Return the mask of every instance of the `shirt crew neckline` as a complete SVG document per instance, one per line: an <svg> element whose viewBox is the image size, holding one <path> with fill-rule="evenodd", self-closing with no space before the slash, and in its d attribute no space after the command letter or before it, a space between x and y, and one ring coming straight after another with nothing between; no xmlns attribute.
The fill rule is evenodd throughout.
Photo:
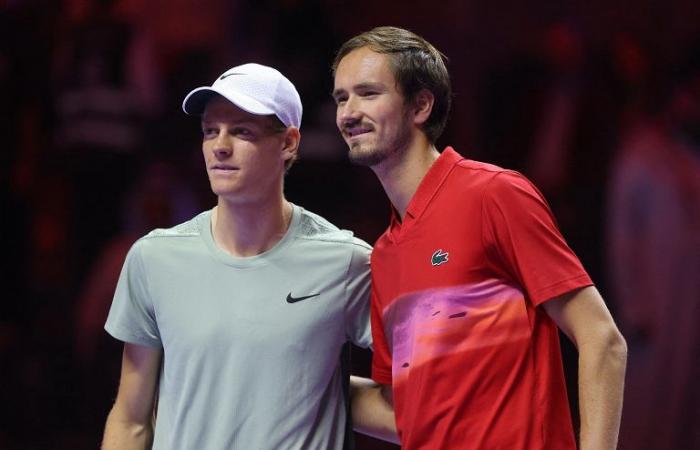
<svg viewBox="0 0 700 450"><path fill-rule="evenodd" d="M449 174L456 164L465 159L451 147L447 146L429 169L421 181L416 191L409 202L403 222L400 221L398 214L392 205L392 213L390 229L391 230L392 240L397 241L410 229L413 223L417 222L430 203Z"/></svg>
<svg viewBox="0 0 700 450"><path fill-rule="evenodd" d="M244 257L233 256L219 247L214 240L211 221L213 208L201 216L198 224L201 235L206 245L214 257L226 265L241 268L257 267L266 263L272 258L285 250L292 242L301 221L301 208L290 202L292 209L292 217L288 229L282 238L272 247L266 251L257 255Z"/></svg>

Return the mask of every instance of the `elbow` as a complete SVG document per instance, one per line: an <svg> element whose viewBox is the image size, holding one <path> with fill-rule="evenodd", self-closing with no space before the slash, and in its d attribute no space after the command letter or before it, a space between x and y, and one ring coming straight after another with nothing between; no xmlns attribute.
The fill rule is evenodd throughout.
<svg viewBox="0 0 700 450"><path fill-rule="evenodd" d="M606 342L606 349L609 356L620 363L623 367L626 366L628 349L626 341L620 331L614 325L611 330L609 330Z"/></svg>
<svg viewBox="0 0 700 450"><path fill-rule="evenodd" d="M609 364L624 368L627 361L627 343L617 327L613 325L601 328L587 340L579 343L578 350L581 356L585 359L598 360L605 361Z"/></svg>

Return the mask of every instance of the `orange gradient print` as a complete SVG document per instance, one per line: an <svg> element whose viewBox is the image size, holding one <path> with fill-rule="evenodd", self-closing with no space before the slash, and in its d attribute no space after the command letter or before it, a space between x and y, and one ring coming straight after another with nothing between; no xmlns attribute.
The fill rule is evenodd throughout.
<svg viewBox="0 0 700 450"><path fill-rule="evenodd" d="M509 344L522 344L531 334L530 322L522 291L499 280L488 280L479 284L448 287L415 292L401 296L383 311L383 321L389 346L392 350L393 371L393 381L395 385L405 380L413 370L452 354L483 354L490 347L502 349Z"/></svg>

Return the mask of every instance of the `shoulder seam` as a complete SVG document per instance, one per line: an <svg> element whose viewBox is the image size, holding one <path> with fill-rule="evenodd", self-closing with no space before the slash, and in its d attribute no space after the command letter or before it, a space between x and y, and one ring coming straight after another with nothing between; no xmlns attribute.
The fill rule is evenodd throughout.
<svg viewBox="0 0 700 450"><path fill-rule="evenodd" d="M350 245L372 250L370 245L361 241L360 242L353 236L349 239L342 239L320 236L308 236L302 235L297 237L297 239L312 241L318 241Z"/></svg>
<svg viewBox="0 0 700 450"><path fill-rule="evenodd" d="M464 170L482 171L483 172L493 173L495 177L500 174L515 174L523 177L523 174L515 170L501 167L491 163L481 162L482 165L478 167L474 167L465 165L464 163L477 162L473 160L465 159L455 165L459 167Z"/></svg>

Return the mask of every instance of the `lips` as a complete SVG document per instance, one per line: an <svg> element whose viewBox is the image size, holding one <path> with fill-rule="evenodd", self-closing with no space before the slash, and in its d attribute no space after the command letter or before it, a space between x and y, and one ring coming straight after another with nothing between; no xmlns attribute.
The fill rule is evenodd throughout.
<svg viewBox="0 0 700 450"><path fill-rule="evenodd" d="M370 127L368 126L354 126L350 127L346 127L344 130L345 134L348 138L352 138L358 136L359 136L370 132L374 130Z"/></svg>
<svg viewBox="0 0 700 450"><path fill-rule="evenodd" d="M238 167L233 166L228 164L215 164L209 169L214 172L225 173L235 172L233 171L239 170Z"/></svg>

